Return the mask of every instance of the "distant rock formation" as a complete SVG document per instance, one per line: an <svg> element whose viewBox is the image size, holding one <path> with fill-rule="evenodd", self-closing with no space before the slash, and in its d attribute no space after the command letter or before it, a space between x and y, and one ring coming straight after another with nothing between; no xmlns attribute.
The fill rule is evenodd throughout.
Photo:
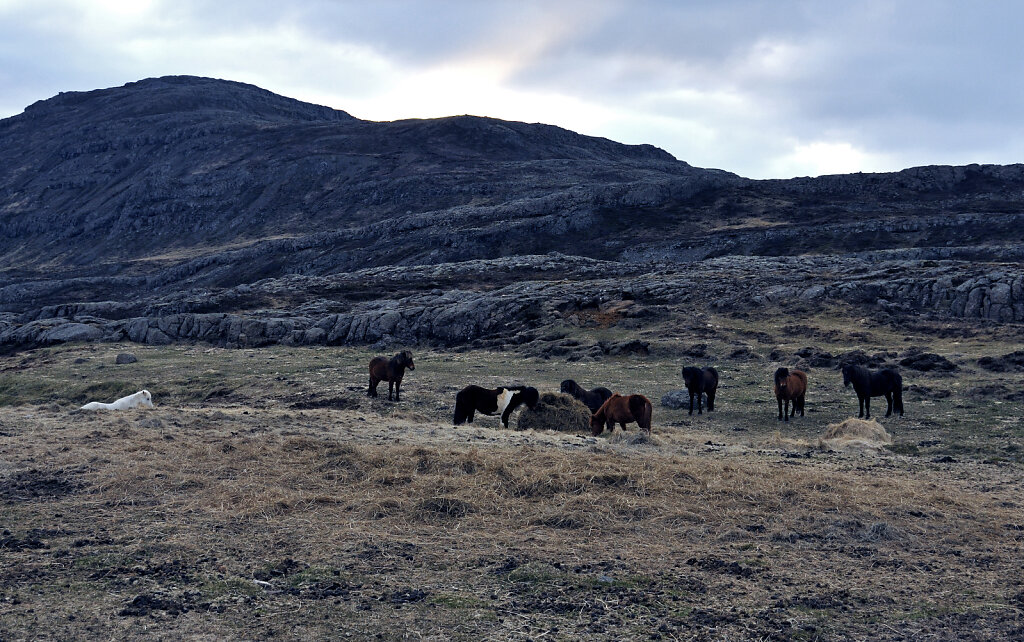
<svg viewBox="0 0 1024 642"><path fill-rule="evenodd" d="M0 122L0 346L30 346L72 341L123 340L152 344L197 340L223 345L415 342L460 345L488 342L513 345L545 327L601 321L635 325L688 308L740 309L793 302L846 302L896 314L924 313L1005 323L1024 321L1024 166L919 167L893 173L755 181L722 171L695 168L650 145L625 145L551 126L467 116L390 122L364 122L344 112L289 99L243 83L183 76L149 79L110 89L59 94Z"/></svg>

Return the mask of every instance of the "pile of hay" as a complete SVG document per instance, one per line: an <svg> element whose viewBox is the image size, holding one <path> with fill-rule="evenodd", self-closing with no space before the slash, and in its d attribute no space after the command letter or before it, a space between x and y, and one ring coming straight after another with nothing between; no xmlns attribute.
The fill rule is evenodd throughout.
<svg viewBox="0 0 1024 642"><path fill-rule="evenodd" d="M590 434L590 422L591 412L585 405L570 395L558 393L543 393L535 409L523 408L519 415L517 425L517 430L550 430L575 433L585 432Z"/></svg>
<svg viewBox="0 0 1024 642"><path fill-rule="evenodd" d="M818 447L827 450L878 449L892 443L892 437L881 424L873 420L865 420L850 418L836 424L829 424L824 435L818 441Z"/></svg>

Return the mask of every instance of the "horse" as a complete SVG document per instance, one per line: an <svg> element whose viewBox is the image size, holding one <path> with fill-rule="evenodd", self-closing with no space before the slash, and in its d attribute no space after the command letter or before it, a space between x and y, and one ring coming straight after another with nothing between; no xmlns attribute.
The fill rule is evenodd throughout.
<svg viewBox="0 0 1024 642"><path fill-rule="evenodd" d="M885 417L890 417L895 410L902 417L904 413L902 397L902 377L896 369L883 369L876 372L859 365L847 364L842 367L844 387L849 387L851 382L859 400L859 412L858 417L870 418L870 397L885 396L887 403L887 411Z"/></svg>
<svg viewBox="0 0 1024 642"><path fill-rule="evenodd" d="M465 423L473 423L474 413L478 411L486 415L492 416L496 414L500 415L502 424L507 428L511 413L519 406L524 404L531 410L535 408L539 401L539 393L536 388L523 386L511 386L488 389L475 385L469 385L456 394L453 422L456 426Z"/></svg>
<svg viewBox="0 0 1024 642"><path fill-rule="evenodd" d="M152 398L151 393L147 390L142 390L131 395L118 399L112 403L90 402L82 406L80 410L116 410L129 409L139 407L144 407L153 408Z"/></svg>
<svg viewBox="0 0 1024 642"><path fill-rule="evenodd" d="M393 356L390 360L382 356L374 357L369 363L369 386L367 396L372 397L377 397L377 386L382 381L389 381L389 401L394 393L394 401L399 401L399 390L406 369L415 370L412 353L407 349Z"/></svg>
<svg viewBox="0 0 1024 642"><path fill-rule="evenodd" d="M652 405L649 399L639 394L624 396L616 393L607 399L604 403L591 417L591 431L594 436L599 435L606 427L609 432L613 431L615 423L619 423L623 431L627 423L636 422L640 429L650 435L651 429Z"/></svg>
<svg viewBox="0 0 1024 642"><path fill-rule="evenodd" d="M708 367L702 369L694 367L683 367L682 376L689 394L690 406L688 415L693 415L694 396L697 398L698 415L702 414L702 394L707 394L707 405L709 413L714 410L714 403L719 380L717 369Z"/></svg>
<svg viewBox="0 0 1024 642"><path fill-rule="evenodd" d="M807 386L807 375L799 370L790 371L787 367L779 367L775 373L774 378L774 391L778 402L779 414L778 419L787 421L799 411L803 418L804 414L805 397ZM792 400L792 414L790 414L789 404Z"/></svg>
<svg viewBox="0 0 1024 642"><path fill-rule="evenodd" d="M563 380L560 387L561 392L572 396L580 401L590 409L591 413L595 413L612 394L610 389L603 387L597 387L589 391L584 389L571 379Z"/></svg>

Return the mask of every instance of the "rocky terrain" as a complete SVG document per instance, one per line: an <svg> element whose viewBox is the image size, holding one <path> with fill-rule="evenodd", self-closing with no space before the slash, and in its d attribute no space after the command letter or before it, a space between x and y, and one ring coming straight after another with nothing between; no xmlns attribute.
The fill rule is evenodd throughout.
<svg viewBox="0 0 1024 642"><path fill-rule="evenodd" d="M519 345L579 312L615 310L616 323L676 315L696 309L743 310L800 301L812 305L840 303L892 314L924 314L1010 323L1024 321L1024 166L920 167L893 173L753 181L722 171L695 168L652 146L627 146L554 127L468 116L380 123L360 120L340 111L299 102L239 83L192 77L165 77L97 91L63 93L0 122L0 345L8 349L80 340L127 340L152 344L199 340L219 345L394 343Z"/></svg>

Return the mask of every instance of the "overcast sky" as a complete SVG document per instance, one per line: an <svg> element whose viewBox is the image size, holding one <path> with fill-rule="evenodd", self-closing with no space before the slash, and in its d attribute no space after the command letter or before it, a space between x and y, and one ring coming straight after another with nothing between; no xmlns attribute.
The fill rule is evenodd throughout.
<svg viewBox="0 0 1024 642"><path fill-rule="evenodd" d="M289 97L342 109L359 118L377 120L471 114L550 124L623 142L653 144L694 165L724 169L756 179L864 171L890 171L925 164L1010 163L1024 161L1024 3L1013 0L950 1L684 0L409 1L245 0L0 0L0 118L20 113L28 104L64 91L111 87L148 77L187 74L248 82Z"/></svg>

